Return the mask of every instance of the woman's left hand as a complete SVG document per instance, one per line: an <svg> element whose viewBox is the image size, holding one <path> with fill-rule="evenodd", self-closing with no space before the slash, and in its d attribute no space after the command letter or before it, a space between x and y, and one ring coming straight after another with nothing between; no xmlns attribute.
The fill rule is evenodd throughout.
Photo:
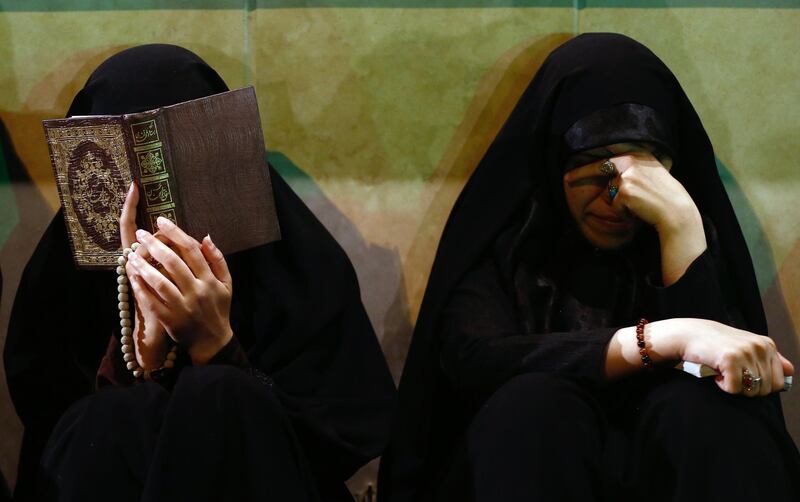
<svg viewBox="0 0 800 502"><path fill-rule="evenodd" d="M616 167L618 175L610 181L618 187L618 192L612 203L612 209L619 214L629 211L646 223L654 227L660 235L686 231L685 226L699 223L702 230L702 224L697 206L682 184L672 176L668 169L650 153L641 151L611 158Z"/></svg>
<svg viewBox="0 0 800 502"><path fill-rule="evenodd" d="M230 323L230 311L232 292L232 281L227 265L221 252L207 235L200 244L167 218L158 217L159 240L147 231L137 230L136 236L139 243L156 260L163 266L167 276L135 253L131 253L129 261L134 273L129 278L142 307L154 311L171 338L187 351L194 365L201 365L206 363L229 342L233 335Z"/></svg>
<svg viewBox="0 0 800 502"><path fill-rule="evenodd" d="M694 260L706 250L707 242L700 212L690 195L680 182L672 176L669 170L649 152L637 152L612 158L619 174L609 182L618 185L618 192L611 202L613 211L619 214L629 212L655 228L658 234L661 248L662 281L665 287L675 283L685 272Z"/></svg>

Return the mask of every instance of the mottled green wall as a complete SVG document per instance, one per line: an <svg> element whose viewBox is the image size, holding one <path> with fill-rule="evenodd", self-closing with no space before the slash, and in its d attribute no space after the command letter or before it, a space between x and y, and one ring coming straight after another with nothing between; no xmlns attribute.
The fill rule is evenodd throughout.
<svg viewBox="0 0 800 502"><path fill-rule="evenodd" d="M752 251L773 334L788 355L798 362L797 334L800 323L800 219L795 200L800 194L800 126L800 1L665 1L335 0L188 0L171 2L122 0L0 1L0 113L29 179L10 187L0 165L0 264L6 279L0 309L0 335L4 341L9 308L21 269L58 202L39 121L61 115L96 64L124 47L151 42L175 43L194 50L216 68L231 87L254 83L258 92L266 141L273 162L344 246L358 270L365 303L396 375L399 371L441 230L454 199L513 104L548 51L576 33L613 30L633 36L653 49L677 75L701 116L717 152L720 167ZM0 385L0 468L13 481L20 429L4 387ZM800 424L800 400L792 394L785 402L790 424Z"/></svg>

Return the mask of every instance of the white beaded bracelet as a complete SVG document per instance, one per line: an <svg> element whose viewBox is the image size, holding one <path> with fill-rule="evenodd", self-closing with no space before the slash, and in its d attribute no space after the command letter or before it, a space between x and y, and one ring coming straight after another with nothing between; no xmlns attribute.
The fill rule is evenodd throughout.
<svg viewBox="0 0 800 502"><path fill-rule="evenodd" d="M136 250L139 246L139 242L134 242L130 248L125 248L122 255L117 260L118 265L116 269L118 275L117 279L118 303L121 331L121 351L128 370L132 371L134 377L138 379L142 377L149 378L150 372L173 367L177 356L177 345L172 346L161 368L157 370L146 370L139 366L136 357L133 344L132 319L129 298L129 281L125 267L128 255Z"/></svg>

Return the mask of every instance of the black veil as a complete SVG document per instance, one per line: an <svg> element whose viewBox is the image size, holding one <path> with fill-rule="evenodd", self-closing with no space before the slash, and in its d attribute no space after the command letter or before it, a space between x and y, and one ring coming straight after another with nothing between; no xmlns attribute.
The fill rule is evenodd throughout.
<svg viewBox="0 0 800 502"><path fill-rule="evenodd" d="M466 426L461 417L451 388L440 368L440 316L460 278L494 246L503 231L513 223L523 229L507 247L510 254L526 238L536 252L546 252L563 219L555 217L563 211L563 191L551 189L560 186L565 152L564 134L575 122L600 110L627 104L641 105L655 112L669 128L674 164L672 174L684 185L705 218L711 222L735 287L735 304L744 319L744 328L766 335L766 322L749 252L717 170L712 146L699 118L673 74L649 49L627 37L615 34L587 34L576 37L552 52L531 82L465 186L453 208L440 241L401 380L398 412L390 445L382 460L379 492L386 501L420 500L431 490L448 461L448 454ZM602 143L594 146L586 136L584 148L625 141L624 132L613 142L604 137Z"/></svg>
<svg viewBox="0 0 800 502"><path fill-rule="evenodd" d="M252 365L270 377L314 469L329 478L344 481L359 467L379 454L386 443L395 390L386 364L361 300L356 274L344 251L281 177L270 167L275 201L283 240L227 256L234 284L231 324ZM95 375L109 338L118 326L114 272L78 271L72 261L63 215L59 211L50 224L26 268L13 306L4 357L11 396L25 427L18 494L30 490L41 451L55 423L69 405L93 390ZM68 115L116 114L146 110L229 90L218 74L195 54L176 46L156 44L127 49L100 64L74 99Z"/></svg>

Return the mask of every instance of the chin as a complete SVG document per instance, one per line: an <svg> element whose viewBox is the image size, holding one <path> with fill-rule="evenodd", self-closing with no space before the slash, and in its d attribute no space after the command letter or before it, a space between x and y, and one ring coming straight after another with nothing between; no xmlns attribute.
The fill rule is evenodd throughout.
<svg viewBox="0 0 800 502"><path fill-rule="evenodd" d="M630 232L620 235L609 235L597 234L583 230L582 233L584 237L588 240L590 244L599 249L610 251L621 249L626 247L632 242L636 232Z"/></svg>

